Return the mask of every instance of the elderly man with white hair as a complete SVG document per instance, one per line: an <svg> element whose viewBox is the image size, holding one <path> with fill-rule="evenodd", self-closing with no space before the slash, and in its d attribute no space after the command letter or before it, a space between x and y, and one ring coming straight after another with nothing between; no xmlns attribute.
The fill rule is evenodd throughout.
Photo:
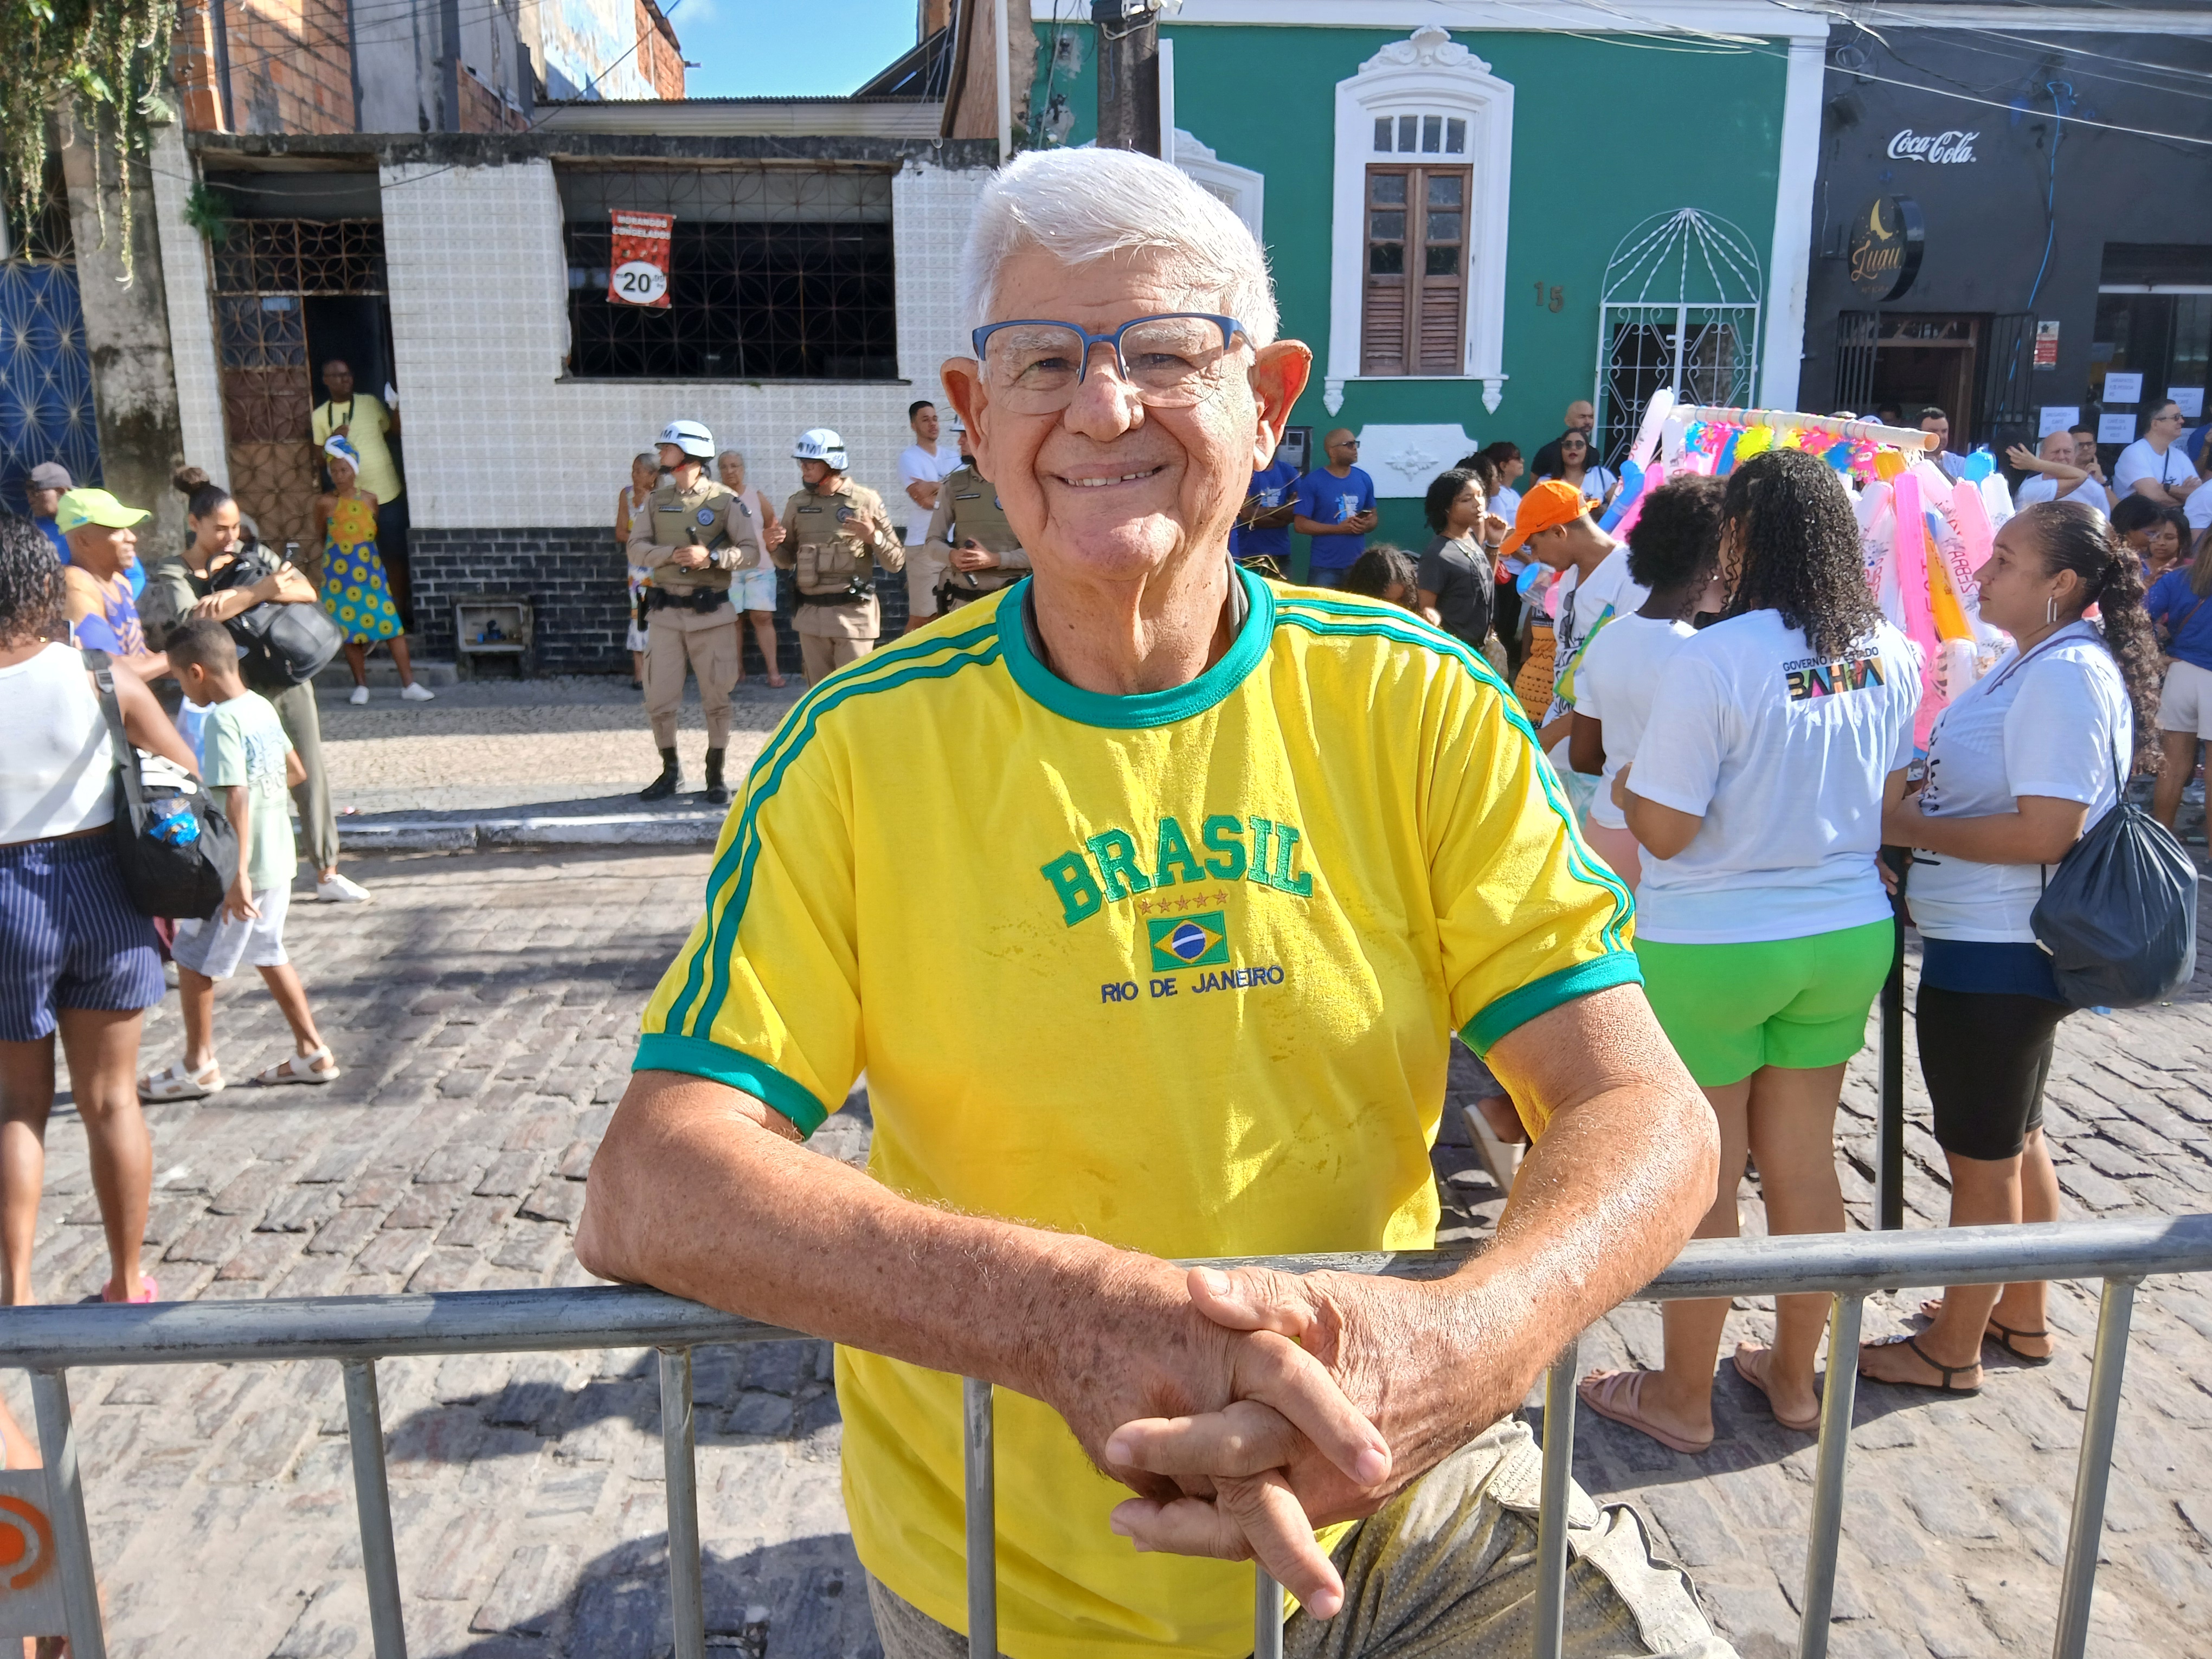
<svg viewBox="0 0 2212 1659"><path fill-rule="evenodd" d="M1622 885L1588 849L1513 698L1477 654L1399 609L1318 590L1273 587L1228 560L1227 532L1308 379L1310 351L1281 340L1263 257L1237 219L1173 167L1128 153L1085 149L1020 155L983 192L965 256L975 356L945 363L945 385L1035 574L832 674L809 691L762 752L721 836L699 922L647 1007L633 1081L593 1164L576 1250L588 1268L836 1340L846 1504L886 1653L896 1659L964 1654L961 1375L997 1383L1000 1642L1016 1659L1249 1653L1255 1555L1300 1600L1284 1636L1297 1656L1519 1654L1530 1639L1537 1457L1514 1408L1561 1343L1669 1261L1711 1200L1714 1121L1644 1002ZM1536 1138L1488 1251L1425 1280L1177 1267L1176 1260L1430 1246L1439 1213L1431 1166L1454 1032L1490 1060ZM1571 1653L1724 1655L1675 1571L1653 1565L1635 1517L1577 1501ZM866 1069L874 1131L867 1174L800 1148Z"/></svg>

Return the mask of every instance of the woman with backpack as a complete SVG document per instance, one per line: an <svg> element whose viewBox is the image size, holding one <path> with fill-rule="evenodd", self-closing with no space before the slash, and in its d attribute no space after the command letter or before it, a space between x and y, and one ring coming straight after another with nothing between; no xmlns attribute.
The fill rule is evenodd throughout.
<svg viewBox="0 0 2212 1659"><path fill-rule="evenodd" d="M257 581L222 583L223 574L244 552L240 510L231 495L198 467L186 466L173 476L173 485L186 497L189 538L180 552L166 556L151 566L141 611L150 639L163 641L188 618L201 617L227 623L260 604L315 605L318 598L314 585L294 566L276 565ZM371 892L338 871L338 834L332 798L320 750L319 713L312 679L279 690L264 690L306 772L305 779L294 791L306 849L316 872L318 899L354 904L370 901Z"/></svg>
<svg viewBox="0 0 2212 1659"><path fill-rule="evenodd" d="M1882 841L1915 849L1905 896L1924 945L1915 1018L1920 1062L1951 1178L1953 1226L2057 1220L2060 1192L2040 1123L2057 1026L2070 1012L2029 921L2049 878L2080 838L2119 804L2129 771L2150 761L2160 662L2137 561L2100 513L2064 501L2030 506L2004 525L1979 575L1981 617L2013 635L2016 647L1944 710L1930 735L1924 783L1885 806ZM1951 1393L1977 1392L1985 1340L2028 1366L2047 1364L2054 1349L2045 1318L2045 1285L1956 1286L1923 1308L1934 1322L1922 1332L1862 1346L1860 1371L1875 1380Z"/></svg>

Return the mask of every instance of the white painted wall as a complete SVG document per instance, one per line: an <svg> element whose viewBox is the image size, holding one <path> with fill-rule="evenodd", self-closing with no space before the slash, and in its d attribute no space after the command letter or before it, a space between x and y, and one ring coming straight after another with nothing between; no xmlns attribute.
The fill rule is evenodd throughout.
<svg viewBox="0 0 2212 1659"><path fill-rule="evenodd" d="M179 122L155 128L151 161L156 224L185 461L204 470L214 481L228 488L227 442L210 297L211 282L205 240L184 220L183 209L195 174Z"/></svg>
<svg viewBox="0 0 2212 1659"><path fill-rule="evenodd" d="M829 425L846 438L856 481L878 490L901 517L896 455L910 441L904 410L921 396L943 403L937 365L966 349L957 295L957 264L975 200L988 175L909 165L893 181L893 220L902 385L562 380L568 323L561 209L550 162L483 167L387 166L381 177L394 344L404 422L408 497L414 525L447 528L580 526L610 519L629 461L673 417L704 420L720 446L746 452L752 480L778 501L798 486L788 447L802 429Z"/></svg>

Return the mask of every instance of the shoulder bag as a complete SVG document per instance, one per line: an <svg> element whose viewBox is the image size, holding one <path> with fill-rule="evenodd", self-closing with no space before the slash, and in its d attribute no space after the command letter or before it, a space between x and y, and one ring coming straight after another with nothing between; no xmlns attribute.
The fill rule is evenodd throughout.
<svg viewBox="0 0 2212 1659"><path fill-rule="evenodd" d="M264 601L228 620L227 626L240 652L240 674L251 690L265 692L281 691L310 680L337 656L346 641L343 632L318 604ZM211 592L248 587L267 578L279 567L264 550L257 547L242 550L210 579Z"/></svg>
<svg viewBox="0 0 2212 1659"><path fill-rule="evenodd" d="M216 809L204 786L180 799L198 824L198 836L179 846L155 838L151 830L155 816L142 781L137 755L125 730L107 653L87 649L82 654L97 685L115 762L114 812L110 834L128 895L136 908L151 917L204 921L216 913L237 873L239 848L235 831L225 815Z"/></svg>
<svg viewBox="0 0 2212 1659"><path fill-rule="evenodd" d="M2078 840L2049 877L2029 921L2039 944L2051 958L2054 979L2065 1000L2075 1007L2130 1008L2160 1001L2189 981L2195 970L2197 869L2173 833L2125 799L2124 777L2115 760L2116 805Z"/></svg>

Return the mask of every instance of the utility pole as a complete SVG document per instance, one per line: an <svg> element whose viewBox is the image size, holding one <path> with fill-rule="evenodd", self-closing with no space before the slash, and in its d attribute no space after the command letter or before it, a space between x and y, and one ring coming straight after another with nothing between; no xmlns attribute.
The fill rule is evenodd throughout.
<svg viewBox="0 0 2212 1659"><path fill-rule="evenodd" d="M1091 17L1098 33L1097 82L1097 145L1159 156L1162 152L1158 27L1161 0L1091 0Z"/></svg>

